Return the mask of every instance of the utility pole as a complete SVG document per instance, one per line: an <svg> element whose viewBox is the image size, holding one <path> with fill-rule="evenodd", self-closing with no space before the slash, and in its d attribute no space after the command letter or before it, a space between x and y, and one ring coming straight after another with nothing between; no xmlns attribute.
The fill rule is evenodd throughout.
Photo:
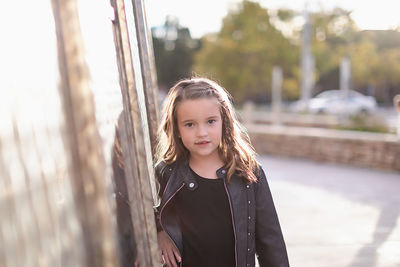
<svg viewBox="0 0 400 267"><path fill-rule="evenodd" d="M342 58L340 66L340 92L341 90L343 96L346 98L348 97L350 88L351 72L351 63L349 57L348 58L347 56Z"/></svg>
<svg viewBox="0 0 400 267"><path fill-rule="evenodd" d="M313 57L311 53L311 43L312 37L311 26L309 16L308 8L307 3L304 12L305 23L303 27L302 41L301 60L301 101L305 108L308 106L309 99L311 98L312 90L314 81L313 80L314 65L314 61Z"/></svg>
<svg viewBox="0 0 400 267"><path fill-rule="evenodd" d="M273 121L274 123L279 125L281 122L281 105L282 99L281 95L282 83L282 68L278 66L274 66L273 68L272 75L272 103Z"/></svg>

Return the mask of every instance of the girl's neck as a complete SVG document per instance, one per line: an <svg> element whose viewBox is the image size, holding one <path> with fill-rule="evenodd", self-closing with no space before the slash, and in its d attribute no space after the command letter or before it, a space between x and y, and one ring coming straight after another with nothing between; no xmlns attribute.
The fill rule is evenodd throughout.
<svg viewBox="0 0 400 267"><path fill-rule="evenodd" d="M218 178L215 172L225 164L218 154L216 157L208 157L204 158L198 157L190 157L189 160L189 165L193 171L197 173L199 175L206 178Z"/></svg>

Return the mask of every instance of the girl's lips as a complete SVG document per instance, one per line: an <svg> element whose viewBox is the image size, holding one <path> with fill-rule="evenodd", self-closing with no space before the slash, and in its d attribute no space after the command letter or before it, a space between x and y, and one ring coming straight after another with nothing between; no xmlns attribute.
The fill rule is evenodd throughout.
<svg viewBox="0 0 400 267"><path fill-rule="evenodd" d="M209 141L200 141L202 142L197 142L194 144L199 145L205 145L211 142Z"/></svg>

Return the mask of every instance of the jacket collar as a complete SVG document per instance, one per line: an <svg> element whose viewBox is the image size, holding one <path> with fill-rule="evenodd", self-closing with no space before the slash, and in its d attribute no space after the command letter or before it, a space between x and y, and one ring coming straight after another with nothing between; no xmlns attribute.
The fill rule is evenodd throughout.
<svg viewBox="0 0 400 267"><path fill-rule="evenodd" d="M195 190L198 186L198 184L189 166L189 162L190 161L186 160L185 161L178 163L174 171L171 176L175 179L178 180L179 185L180 184L184 183L187 189L191 190L191 191ZM226 179L227 170L224 165L216 171L217 177L220 179Z"/></svg>

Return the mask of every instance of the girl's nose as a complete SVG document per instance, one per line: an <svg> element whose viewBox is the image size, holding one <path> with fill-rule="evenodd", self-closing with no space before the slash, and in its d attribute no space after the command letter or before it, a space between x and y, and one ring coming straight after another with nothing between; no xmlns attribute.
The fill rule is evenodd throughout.
<svg viewBox="0 0 400 267"><path fill-rule="evenodd" d="M201 125L199 125L197 133L198 136L205 136L207 135L207 131L205 126Z"/></svg>

